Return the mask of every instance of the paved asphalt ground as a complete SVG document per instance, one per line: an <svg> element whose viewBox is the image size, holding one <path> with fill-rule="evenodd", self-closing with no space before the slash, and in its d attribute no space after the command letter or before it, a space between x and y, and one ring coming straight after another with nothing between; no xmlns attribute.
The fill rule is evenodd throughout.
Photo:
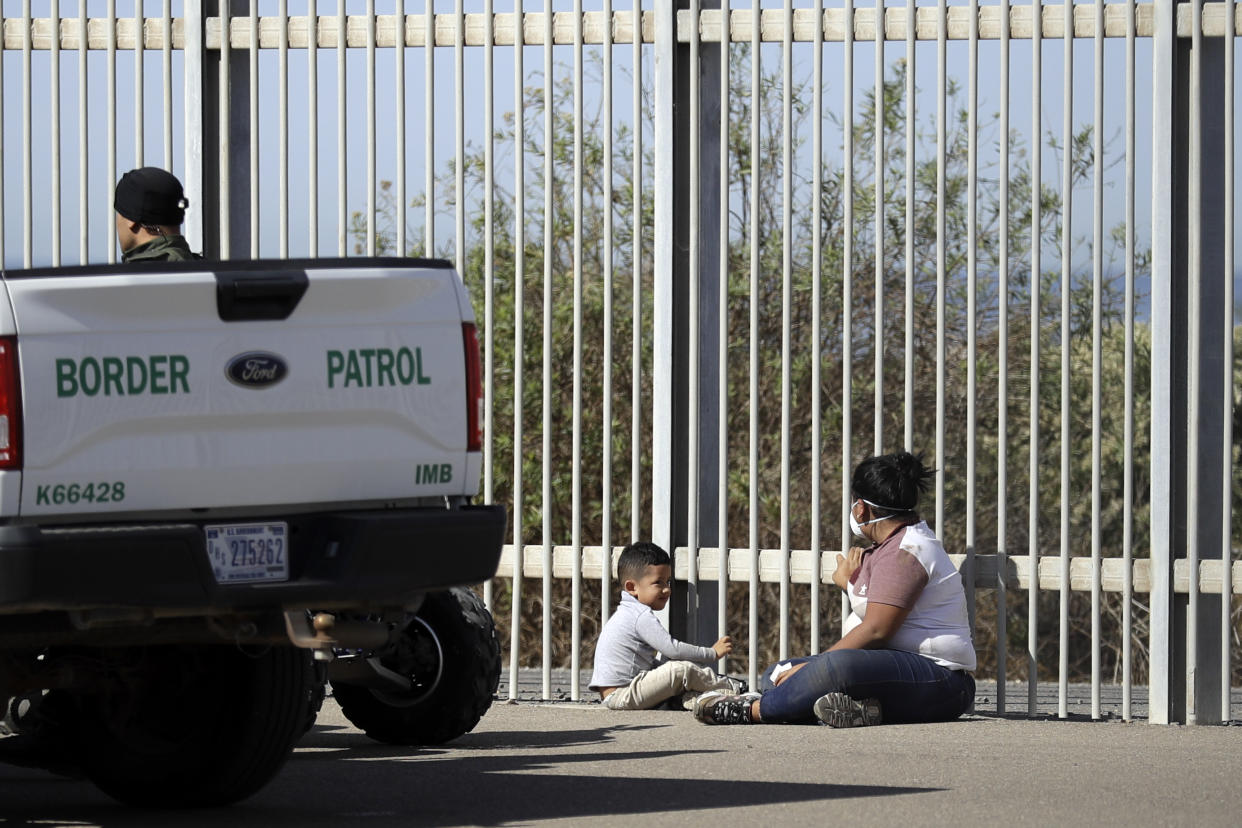
<svg viewBox="0 0 1242 828"><path fill-rule="evenodd" d="M616 713L595 704L498 700L473 733L439 749L396 748L375 743L347 723L332 700L276 780L251 799L229 809L193 812L143 812L116 805L85 782L0 764L0 826L209 826L252 827L518 825L698 826L785 825L1163 825L1236 826L1242 823L1242 726L1164 727L1139 722L1030 719L981 712L954 723L841 730L810 726L706 727L680 711Z"/></svg>

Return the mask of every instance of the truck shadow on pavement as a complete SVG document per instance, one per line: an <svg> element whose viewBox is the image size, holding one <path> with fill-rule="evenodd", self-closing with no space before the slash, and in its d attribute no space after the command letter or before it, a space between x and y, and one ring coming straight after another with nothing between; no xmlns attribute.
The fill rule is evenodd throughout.
<svg viewBox="0 0 1242 828"><path fill-rule="evenodd" d="M733 759L726 769L721 749L581 750L614 742L619 733L662 728L658 725L613 724L605 727L555 731L494 731L472 733L444 747L420 748L380 745L354 730L320 725L308 733L277 778L254 797L230 808L199 811L141 811L117 805L84 781L0 765L0 828L31 828L48 825L149 826L263 826L304 828L364 824L369 827L526 824L555 819L674 816L685 823L720 820L721 809L935 792L941 788L747 780L743 762ZM675 767L681 779L667 775Z"/></svg>
<svg viewBox="0 0 1242 828"><path fill-rule="evenodd" d="M604 728L573 730L486 731L469 733L441 747L425 747L419 748L382 745L350 729L318 725L299 742L299 748L312 750L330 748L363 755L372 750L408 755L415 752L421 757L443 752L532 749L553 747L564 748L585 745L598 745L604 741L612 741L614 733L661 729L666 725L644 725L620 724ZM305 754L295 754L295 759Z"/></svg>
<svg viewBox="0 0 1242 828"><path fill-rule="evenodd" d="M379 745L356 733L317 729L308 736L277 784L296 775L323 776L323 785L385 789L387 806L365 807L368 825L484 825L523 824L564 818L636 817L704 811L719 820L719 809L933 792L940 788L747 780L736 778L743 762L732 762L733 774L723 768L720 749L572 751L573 746L603 746L621 733L659 729L664 725L611 724L605 727L554 731L494 731L468 734L447 747L416 750ZM681 770L681 778L663 776L671 766ZM302 818L289 819L288 824L306 824ZM342 819L354 816L348 812L338 812Z"/></svg>

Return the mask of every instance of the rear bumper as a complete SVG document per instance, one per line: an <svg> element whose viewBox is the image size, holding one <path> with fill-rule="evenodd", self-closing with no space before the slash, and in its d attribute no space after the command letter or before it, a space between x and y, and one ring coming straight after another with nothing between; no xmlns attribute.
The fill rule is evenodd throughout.
<svg viewBox="0 0 1242 828"><path fill-rule="evenodd" d="M296 607L400 606L426 591L481 582L495 575L506 525L504 506L470 506L452 509L419 509L333 512L291 516L265 515L260 520L288 522L290 578L285 583L217 584L208 560L203 524L220 522L45 528L26 525L0 526L0 615L45 611L141 608L163 615L192 615Z"/></svg>

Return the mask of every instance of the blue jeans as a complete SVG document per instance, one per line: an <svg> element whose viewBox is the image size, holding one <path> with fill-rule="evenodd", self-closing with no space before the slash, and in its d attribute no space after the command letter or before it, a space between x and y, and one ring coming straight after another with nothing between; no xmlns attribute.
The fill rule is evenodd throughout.
<svg viewBox="0 0 1242 828"><path fill-rule="evenodd" d="M975 686L973 677L965 671L948 669L917 653L887 649L848 649L780 662L805 665L778 686L772 683L771 674L776 664L765 670L760 680L760 716L765 723L803 723L815 721L813 706L818 697L830 692L844 692L856 699L876 698L881 702L883 722L891 723L952 721L968 710L974 698Z"/></svg>

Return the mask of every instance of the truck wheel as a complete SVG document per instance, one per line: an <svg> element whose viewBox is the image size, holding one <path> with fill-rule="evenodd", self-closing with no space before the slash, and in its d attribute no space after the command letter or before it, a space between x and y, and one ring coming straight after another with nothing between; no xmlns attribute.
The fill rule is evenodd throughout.
<svg viewBox="0 0 1242 828"><path fill-rule="evenodd" d="M492 617L478 596L469 589L457 588L427 595L420 610L407 626L395 651L381 657L382 666L416 680L411 691L391 692L355 685L333 683L333 694L347 719L373 739L386 743L408 745L444 743L472 730L490 706L499 682L500 654Z"/></svg>
<svg viewBox="0 0 1242 828"><path fill-rule="evenodd" d="M309 651L281 645L250 654L233 645L193 647L152 647L138 650L124 658L132 676L140 676L119 692L81 697L78 741L83 771L103 791L123 803L148 807L204 807L230 804L255 793L277 773L306 729L307 716L319 687Z"/></svg>

